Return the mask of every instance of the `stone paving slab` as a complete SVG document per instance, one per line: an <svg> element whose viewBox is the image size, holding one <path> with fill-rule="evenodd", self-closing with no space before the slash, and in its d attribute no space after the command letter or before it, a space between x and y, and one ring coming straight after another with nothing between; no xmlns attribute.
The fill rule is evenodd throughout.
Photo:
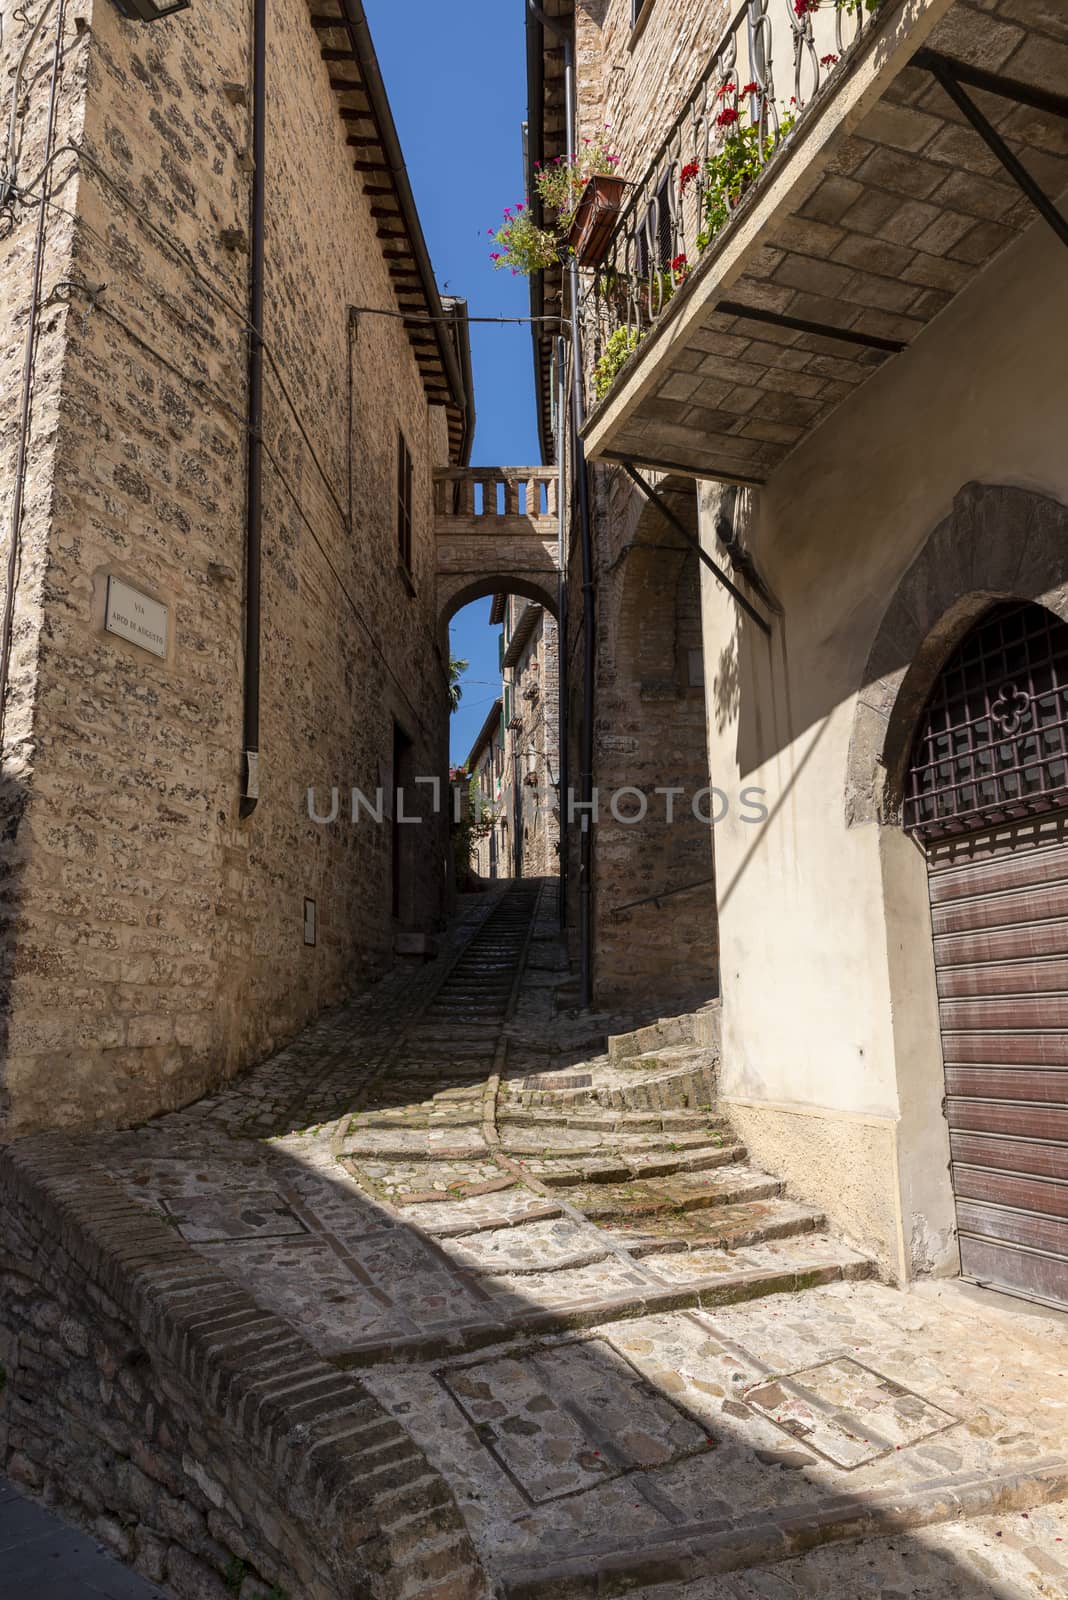
<svg viewBox="0 0 1068 1600"><path fill-rule="evenodd" d="M793 1560L725 1577L711 1577L680 1585L673 1583L632 1591L629 1600L813 1600L820 1595L832 1600L1063 1600L1068 1593L1068 1505L1063 1502L1024 1512L928 1527L903 1536L857 1540L818 1549Z"/></svg>
<svg viewBox="0 0 1068 1600"><path fill-rule="evenodd" d="M900 1499L920 1521L984 1509L999 1483L1027 1508L1042 1504L1048 1491L1068 1492L1064 1418L1068 1399L1068 1345L1062 1329L1044 1324L1062 1358L1050 1364L1048 1339L1038 1337L1016 1373L1012 1335L956 1303L931 1306L875 1283L859 1283L809 1290L804 1297L780 1296L712 1313L673 1313L603 1326L590 1338L549 1341L440 1367L375 1368L367 1380L459 1490L492 1566L511 1567L566 1547L595 1571L602 1555L630 1550L644 1560L657 1542L725 1537L719 1525L783 1513L843 1520L843 1503L887 1508ZM518 1428L526 1461L542 1429L541 1416L585 1417L589 1408L561 1365L546 1377L546 1352L579 1349L601 1368L602 1383L629 1382L634 1373L707 1436L715 1448L676 1458L664 1443L662 1460L623 1469L635 1493L628 1503L589 1461L591 1450L616 1463L627 1451L612 1445L611 1407L596 1411L606 1428L595 1440L586 1425L551 1432L553 1463L563 1473L565 1435L578 1466L566 1497L548 1504L511 1470L496 1429ZM801 1368L838 1363L822 1386L808 1375L808 1394L816 1396L815 1415L755 1402L774 1400L775 1381ZM477 1385L478 1406L458 1406L451 1373ZM835 1450L827 1450L827 1429L835 1431Z"/></svg>

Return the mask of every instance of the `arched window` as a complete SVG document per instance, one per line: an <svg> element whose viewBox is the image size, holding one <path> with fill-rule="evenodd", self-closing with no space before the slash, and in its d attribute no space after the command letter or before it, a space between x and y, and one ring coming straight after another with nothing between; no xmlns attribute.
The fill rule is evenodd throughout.
<svg viewBox="0 0 1068 1600"><path fill-rule="evenodd" d="M996 605L979 620L946 662L925 709L914 742L905 793L904 826L926 842L966 833L1068 806L1068 625L1043 607L1032 603L1009 602Z"/></svg>

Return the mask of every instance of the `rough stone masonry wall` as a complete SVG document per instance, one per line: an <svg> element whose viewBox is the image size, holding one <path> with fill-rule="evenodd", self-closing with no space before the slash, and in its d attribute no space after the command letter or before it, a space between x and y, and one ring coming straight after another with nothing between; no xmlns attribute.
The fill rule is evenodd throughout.
<svg viewBox="0 0 1068 1600"><path fill-rule="evenodd" d="M558 707L557 632L555 619L544 610L513 670L513 709L522 718L522 727L512 740L512 761L519 759L523 813L522 865L525 877L555 876L559 870L558 842L559 834L553 785L558 777ZM521 782L526 775L533 775L534 785Z"/></svg>
<svg viewBox="0 0 1068 1600"><path fill-rule="evenodd" d="M620 158L619 173L635 183L642 177L674 119L679 114L727 27L735 7L721 0L651 0L637 29L631 26L632 0L579 0L576 9L579 137L597 138L607 125L607 142Z"/></svg>
<svg viewBox="0 0 1068 1600"><path fill-rule="evenodd" d="M711 831L691 817L690 797L709 783L703 688L691 679L689 651L700 648L699 581L694 558L640 548L681 542L615 467L594 467L593 534L597 587L597 648L594 784L603 792L602 814L594 840L595 990L599 1003L631 1002L649 1013L708 1000L720 992ZM579 139L604 138L620 159L619 174L632 181L640 180L705 68L732 15L724 0L694 5L690 0L653 0L632 29L630 0L581 0L576 9ZM570 612L571 728L573 773L580 720L581 606L575 601ZM629 827L612 819L606 805L613 790L629 784L649 796L649 818ZM669 785L686 788L674 826L663 823L664 800L651 791ZM658 891L695 884L683 895L616 915L615 907ZM582 594L577 539L572 540L569 571L572 596ZM572 918L577 911L577 852L572 839L569 892ZM692 521L692 505L680 510Z"/></svg>
<svg viewBox="0 0 1068 1600"><path fill-rule="evenodd" d="M35 674L37 761L18 848L25 862L16 922L5 1136L43 1125L128 1122L189 1100L279 1045L315 1013L382 972L391 955L390 827L348 821L348 791L390 787L394 718L411 738L415 773L445 772L445 677L434 637L431 468L445 459L443 413L428 406L401 323L366 317L350 328L350 305L395 306L368 199L362 195L305 0L273 0L268 9L267 266L261 797L252 819L239 821L243 655L245 316L248 265L249 21L247 10L207 0L153 27L127 23L99 0L80 48L87 61L84 156L66 159L80 174L73 262L63 275L80 283L65 323L64 403L57 420L55 509L48 550L47 623ZM164 662L102 631L106 574L123 576L170 607L172 642ZM444 819L416 831L407 901L433 927L443 906ZM395 565L396 429L402 426L415 461L414 595ZM342 815L329 827L309 819L305 791L314 783L324 812L337 785ZM304 898L317 901L318 944L304 945Z"/></svg>
<svg viewBox="0 0 1068 1600"><path fill-rule="evenodd" d="M485 1581L452 1493L403 1430L355 1378L330 1367L283 1322L262 1310L147 1211L131 1203L108 1176L87 1166L83 1148L60 1137L28 1139L0 1158L0 1466L15 1483L72 1513L102 1544L181 1600L479 1600L486 1596Z"/></svg>
<svg viewBox="0 0 1068 1600"><path fill-rule="evenodd" d="M12 931L18 912L27 845L19 830L35 765L33 692L42 624L47 542L55 488L55 446L68 311L56 301L41 314L33 372L31 426L19 541L19 605L16 611L4 728L5 756L0 784L0 996L5 998L14 962ZM6 569L12 539L13 501L23 394L23 372L39 208L33 197L0 206L0 561ZM45 151L56 27L53 19L30 56L17 100L18 128L14 182L38 195ZM54 139L58 148L81 133L88 53L69 13L63 39ZM73 230L69 209L77 203L77 174L56 186L56 205L46 212L45 288L68 277ZM0 179L6 167L7 128L16 67L38 15L36 8L27 22L7 14L0 39L0 121L4 129ZM0 1058L8 1046L8 1007L0 997ZM0 1074L0 1126L4 1118L5 1091Z"/></svg>
<svg viewBox="0 0 1068 1600"><path fill-rule="evenodd" d="M657 509L639 501L614 471L596 471L598 544L598 630L594 782L599 790L594 889L597 1002L629 1004L654 1014L703 1004L719 994L718 927L714 882L713 829L705 819L715 814L710 797L693 802L709 784L700 612L700 585L698 559ZM676 516L695 528L697 504L691 487L666 485L667 498ZM666 892L670 897L659 904L648 897ZM656 790L682 791L670 799Z"/></svg>

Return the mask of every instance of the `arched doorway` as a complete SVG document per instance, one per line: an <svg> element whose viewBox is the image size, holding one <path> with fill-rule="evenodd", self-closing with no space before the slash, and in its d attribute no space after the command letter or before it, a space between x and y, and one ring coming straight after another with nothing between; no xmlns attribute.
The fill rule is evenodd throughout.
<svg viewBox="0 0 1068 1600"><path fill-rule="evenodd" d="M919 719L905 782L902 822L926 854L951 1153L951 1170L963 1276L1044 1303L1068 1308L1068 624L1040 604L1005 600L985 611L946 660Z"/></svg>

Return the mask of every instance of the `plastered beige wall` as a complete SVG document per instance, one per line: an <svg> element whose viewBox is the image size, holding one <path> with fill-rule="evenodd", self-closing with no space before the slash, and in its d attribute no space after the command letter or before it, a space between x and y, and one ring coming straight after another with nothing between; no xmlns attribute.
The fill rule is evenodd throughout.
<svg viewBox="0 0 1068 1600"><path fill-rule="evenodd" d="M900 1217L897 1201L896 1121L891 1118L876 1118L830 1111L817 1107L797 1107L728 1097L722 1102L755 1165L786 1177L790 1194L820 1208L837 1229L847 1234L862 1249L874 1255L891 1277L898 1279L905 1275Z"/></svg>
<svg viewBox="0 0 1068 1600"><path fill-rule="evenodd" d="M898 1123L899 1197L909 1271L953 1271L956 1261L925 867L920 851L902 834L876 825L846 826L845 785L855 706L874 636L898 583L966 481L1014 484L1068 501L1068 463L1063 436L1068 384L1058 329L1065 316L1063 246L1039 223L1033 230L780 468L754 505L747 539L758 566L785 608L767 642L706 575L703 596L712 780L728 790L754 784L766 789L770 818L762 828L742 823L736 807L716 835L724 1019L723 1088L727 1097L893 1119ZM800 1151L781 1170L814 1198L817 1177ZM705 489L705 540L711 550L718 490ZM971 586L967 551L959 578L962 594ZM884 1162L872 1182L886 1183Z"/></svg>

